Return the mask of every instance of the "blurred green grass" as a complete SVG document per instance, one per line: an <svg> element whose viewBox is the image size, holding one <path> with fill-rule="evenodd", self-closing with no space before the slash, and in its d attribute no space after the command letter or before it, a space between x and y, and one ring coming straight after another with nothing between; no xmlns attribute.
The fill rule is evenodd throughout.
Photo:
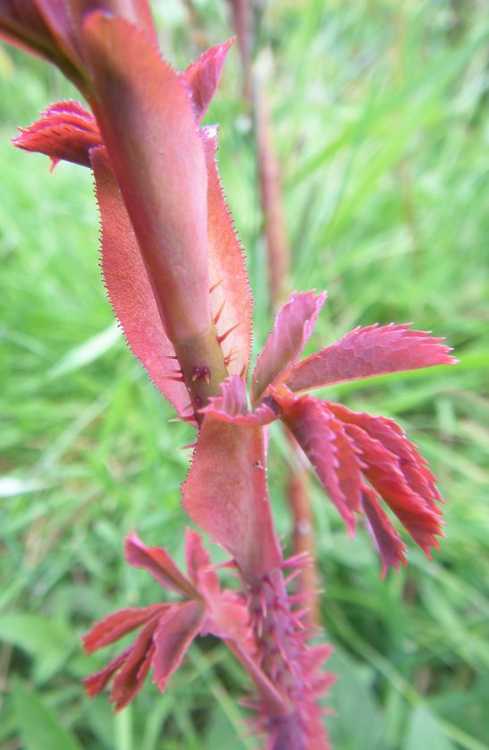
<svg viewBox="0 0 489 750"><path fill-rule="evenodd" d="M487 490L489 475L489 210L489 18L483 1L359 0L348 5L337 0L286 0L271 4L265 16L264 45L269 45L269 88L277 145L284 174L286 208L294 255L294 288L328 288L329 300L311 347L330 341L354 325L407 320L449 338L462 364L342 386L327 394L357 408L397 418L433 464L445 498L446 538L431 562L409 545L410 567L380 582L378 563L362 529L353 542L312 480L319 563L325 590L321 609L327 636L337 647L330 666L340 676L327 701L337 712L328 722L336 750L444 750L489 748L489 528ZM202 639L163 697L149 683L131 707L114 717L104 697L90 703L82 694L79 679L103 662L82 655L78 636L92 621L117 607L151 602L157 592L144 576L123 566L121 539L135 527L149 543L165 545L181 560L184 517L179 505L179 486L185 475L191 430L168 422L171 414L117 334L98 273L96 212L90 176L81 169L62 164L51 177L46 159L17 152L8 144L17 124L28 124L49 101L73 94L56 73L3 45L0 49L0 342L0 553L0 749L161 750L256 746L245 728L237 697L247 681L229 657L210 640ZM268 330L266 276L249 123L239 95L239 66L234 52L208 119L221 123L220 162L224 183L249 260L250 275L256 295L256 350ZM172 61L183 66L197 51L183 5L175 0L157 6L163 49ZM272 430L272 483L276 520L284 537L290 528L282 488L284 453L279 431ZM194 3L209 44L229 36L224 3L201 0Z"/></svg>

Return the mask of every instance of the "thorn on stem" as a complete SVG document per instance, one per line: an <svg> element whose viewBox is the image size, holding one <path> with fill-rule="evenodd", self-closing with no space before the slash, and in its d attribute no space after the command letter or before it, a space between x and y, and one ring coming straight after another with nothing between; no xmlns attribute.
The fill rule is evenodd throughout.
<svg viewBox="0 0 489 750"><path fill-rule="evenodd" d="M217 324L222 314L225 304L225 299L221 304L218 310L213 319L214 325L218 325Z"/></svg>
<svg viewBox="0 0 489 750"><path fill-rule="evenodd" d="M217 337L219 344L222 344L225 339L241 324L239 322L229 328L225 333Z"/></svg>
<svg viewBox="0 0 489 750"><path fill-rule="evenodd" d="M209 292L210 294L221 284L223 280L221 279L218 281L210 287Z"/></svg>

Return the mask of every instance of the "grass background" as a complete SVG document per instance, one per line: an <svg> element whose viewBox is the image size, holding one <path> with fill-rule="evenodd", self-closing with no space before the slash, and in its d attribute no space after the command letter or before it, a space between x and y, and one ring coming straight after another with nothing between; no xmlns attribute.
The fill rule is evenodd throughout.
<svg viewBox="0 0 489 750"><path fill-rule="evenodd" d="M431 562L410 545L410 567L380 582L378 562L362 529L352 542L317 486L311 482L317 525L318 559L325 590L321 608L327 635L337 648L330 667L340 676L327 701L337 712L327 721L336 750L481 750L489 747L489 529L487 491L489 475L489 273L488 269L489 199L489 19L485 0L354 0L284 0L270 4L265 17L262 64L268 75L277 149L283 169L287 215L294 256L293 287L327 289L330 297L311 346L327 343L356 324L409 320L448 338L462 361L458 368L439 368L339 387L327 393L353 407L397 418L423 450L436 471L445 498L446 540ZM179 486L186 473L190 430L168 422L171 413L122 344L104 294L97 267L97 219L89 173L63 164L50 176L46 158L17 152L8 144L17 124L28 124L48 102L73 93L53 70L3 45L0 49L0 529L0 750L156 750L255 747L236 699L246 680L225 651L206 638L197 645L163 697L149 683L131 707L115 717L104 697L91 702L84 697L79 680L104 660L81 654L79 636L93 620L118 607L152 602L159 592L145 576L122 565L122 537L135 527L148 543L165 545L181 561L184 517L179 505ZM238 56L232 52L219 93L207 119L221 123L220 170L246 251L255 295L256 348L268 330L265 268L249 121L240 98ZM197 53L197 27L190 31L185 5L175 1L155 2L165 54L182 67ZM214 44L230 35L225 1L195 0L199 30ZM284 456L279 433L273 430L271 475L276 520L285 539L290 526L281 484Z"/></svg>

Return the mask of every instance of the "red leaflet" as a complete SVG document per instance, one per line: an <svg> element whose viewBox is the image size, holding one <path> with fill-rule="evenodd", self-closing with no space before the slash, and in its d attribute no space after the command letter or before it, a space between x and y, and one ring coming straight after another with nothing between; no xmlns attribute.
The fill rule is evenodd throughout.
<svg viewBox="0 0 489 750"><path fill-rule="evenodd" d="M216 594L219 590L219 580L208 554L202 543L201 537L194 531L190 529L186 529L185 536L185 541L186 563L189 576L196 589L203 589L211 595Z"/></svg>
<svg viewBox="0 0 489 750"><path fill-rule="evenodd" d="M100 693L106 686L117 670L121 667L131 651L131 647L130 647L110 661L104 668L84 679L83 682L87 693L89 697L93 697Z"/></svg>
<svg viewBox="0 0 489 750"><path fill-rule="evenodd" d="M300 351L300 330L293 312L300 310L294 297L280 312L275 327L258 359L254 379L256 411L249 415L244 394L238 392L238 384L226 384L218 398L212 400L207 412L226 422L260 422L260 411L265 408L284 420L310 460L329 495L352 533L355 525L354 512L364 512L369 530L381 554L384 572L388 566L396 567L405 560L404 547L389 519L377 502L376 490L427 555L438 545L437 536L441 535L439 503L441 498L426 462L398 425L391 420L353 412L338 404L293 395L292 391L327 385L341 380L378 374L385 372L455 362L443 340L401 325L375 326L354 330L338 342L298 363L294 362ZM280 352L295 352L285 360L293 363L280 372ZM317 313L306 320L305 336L309 335ZM285 323L292 319L292 334Z"/></svg>
<svg viewBox="0 0 489 750"><path fill-rule="evenodd" d="M183 506L192 519L233 555L246 578L252 579L263 575L267 571L280 565L281 556L273 528L266 483L264 446L262 432L259 427L245 426L225 423L207 415L204 419L188 477L183 487Z"/></svg>
<svg viewBox="0 0 489 750"><path fill-rule="evenodd" d="M352 459L352 452L347 453L345 445L341 445L341 453L337 446L337 434L332 423L332 415L325 409L320 401L307 396L297 400L285 409L283 419L311 462L321 482L343 518L349 530L353 535L355 528L355 519L350 504L355 504L356 500L355 496L346 496L340 482L340 469L345 482L355 483L355 474L347 477L347 469L356 464ZM345 467L341 466L341 459L345 457L349 464ZM358 466L355 471L358 475Z"/></svg>
<svg viewBox="0 0 489 750"><path fill-rule="evenodd" d="M453 364L457 361L449 354L450 348L443 343L445 339L433 337L427 332L413 330L407 325L391 324L384 326L374 325L363 328L357 328L347 334L337 342L304 360L294 367L287 380L287 384L292 391L299 391L317 388L343 381L374 376L386 373L420 368L444 364Z"/></svg>
<svg viewBox="0 0 489 750"><path fill-rule="evenodd" d="M104 147L91 151L91 159L95 177L97 198L102 226L101 245L103 275L109 298L124 331L128 343L136 357L141 361L155 385L172 404L180 416L184 415L189 404L189 397L178 367L173 346L165 333L154 295L131 223L120 194L119 188L109 164Z"/></svg>
<svg viewBox="0 0 489 750"><path fill-rule="evenodd" d="M201 603L194 601L189 601L176 607L171 607L161 619L154 636L155 648L152 664L154 669L154 681L163 693L171 676L181 664L187 650L200 631L203 623L204 611Z"/></svg>
<svg viewBox="0 0 489 750"><path fill-rule="evenodd" d="M354 424L363 429L369 436L378 440L386 448L398 458L400 469L407 483L415 493L423 497L432 508L436 508L436 503L442 500L436 486L435 479L426 462L413 443L410 442L401 427L392 420L381 417L376 417L363 413L354 412L339 404L330 404L329 408L344 422Z"/></svg>
<svg viewBox="0 0 489 750"><path fill-rule="evenodd" d="M364 414L355 413L343 406L327 402L327 407L344 425L347 435L360 453L364 476L394 512L410 534L429 557L431 548L439 546L436 536L441 535L440 512L436 504L440 497L431 473L414 445L408 441L399 427L389 420ZM375 501L375 494L364 492L363 505L374 532L386 529L387 519L379 514ZM404 552L397 538L391 535L391 557L403 562ZM386 540L381 550L385 565L394 563L387 563ZM375 534L379 543L379 534Z"/></svg>
<svg viewBox="0 0 489 750"><path fill-rule="evenodd" d="M204 117L218 85L226 58L229 50L234 41L234 37L223 43L212 47L203 52L198 59L188 66L182 75L185 79L190 88L195 117L199 121Z"/></svg>
<svg viewBox="0 0 489 750"><path fill-rule="evenodd" d="M438 543L435 537L441 534L439 509L435 507L424 497L414 492L407 482L403 474L397 457L393 454L379 441L372 438L362 429L349 423L345 428L362 453L362 457L366 465L365 474L371 484L388 504L411 535L428 556L432 546L438 547Z"/></svg>
<svg viewBox="0 0 489 750"><path fill-rule="evenodd" d="M255 646L249 624L249 615L244 598L240 595L233 591L221 591L219 580L214 567L199 535L191 529L187 529L185 535L186 562L189 576L195 586L205 599L207 607L207 618L201 632L211 632L216 636L226 640L232 639L242 652L254 656Z"/></svg>
<svg viewBox="0 0 489 750"><path fill-rule="evenodd" d="M126 558L131 565L144 568L164 587L180 593L184 598L181 602L169 604L162 603L146 607L121 610L105 618L94 626L84 637L84 645L87 652L92 652L119 639L136 628L143 626L140 633L132 645L103 669L85 680L85 686L89 695L94 696L103 689L115 674L111 694L111 700L119 710L129 703L140 689L150 668L154 668L154 678L160 689L164 689L171 675L180 664L188 647L201 630L206 616L205 602L198 591L178 569L164 549L147 547L134 533L126 539ZM195 550L197 543L191 534L187 539L188 544L194 549L193 553L187 550L188 555L194 559L194 575L199 578L201 564L207 567L210 561L201 553L196 559ZM215 592L216 598L221 595L218 587Z"/></svg>
<svg viewBox="0 0 489 750"><path fill-rule="evenodd" d="M161 586L191 598L197 596L197 591L190 583L180 572L167 552L162 548L157 548L148 547L134 534L130 534L126 539L125 548L126 560L134 567L143 568L148 572L159 582Z"/></svg>
<svg viewBox="0 0 489 750"><path fill-rule="evenodd" d="M122 709L132 700L142 687L149 670L154 653L154 635L159 620L155 618L144 627L135 641L119 669L114 676L110 699L115 705L116 710Z"/></svg>
<svg viewBox="0 0 489 750"><path fill-rule="evenodd" d="M153 668L155 682L161 690L165 689L170 677L181 664L185 654L195 637L201 634L210 633L224 640L250 674L258 690L262 705L280 715L288 709L288 698L275 689L262 669L256 657L257 647L250 624L250 616L244 596L231 591L221 591L218 578L199 537L194 531L186 530L186 553L188 570L192 583L180 572L164 549L147 547L133 534L126 541L126 556L131 565L143 567L163 585L182 594L184 599L174 603L161 603L146 607L121 610L100 621L83 637L85 648L89 653L113 642L138 627L142 628L134 643L108 664L105 668L84 680L89 696L99 694L113 677L111 700L119 711L132 700L141 687L149 670ZM306 674L312 676L313 669L319 669L319 662L313 668L307 661Z"/></svg>
<svg viewBox="0 0 489 750"><path fill-rule="evenodd" d="M143 33L124 20L96 12L89 15L83 26L84 48L90 63L96 95L97 119L134 228L167 334L172 341L186 341L207 332L211 325L207 244L207 173L203 146L197 130L190 100L182 79L157 53Z"/></svg>
<svg viewBox="0 0 489 750"><path fill-rule="evenodd" d="M53 169L61 159L85 166L90 166L90 160L89 153L90 149L101 144L101 137L94 118L76 101L65 101L50 106L42 114L39 120L34 123L29 127L20 129L20 135L13 139L14 145L27 151L43 153L51 158Z"/></svg>
<svg viewBox="0 0 489 750"><path fill-rule="evenodd" d="M129 608L120 610L106 617L98 622L83 638L84 647L87 653L91 653L118 640L125 635L130 632L153 619L157 615L161 615L169 605L163 604L157 604L142 608Z"/></svg>
<svg viewBox="0 0 489 750"><path fill-rule="evenodd" d="M405 547L398 534L387 515L378 502L376 494L370 487L364 486L362 496L362 507L365 515L367 528L372 538L381 558L382 564L382 576L384 577L388 571L389 567L398 568L400 564L406 564Z"/></svg>
<svg viewBox="0 0 489 750"><path fill-rule="evenodd" d="M318 314L326 299L326 293L318 295L312 292L305 292L292 294L289 300L278 313L273 327L258 358L253 376L252 393L253 403L257 403L271 384L276 385L286 379L292 367L300 355L313 330Z"/></svg>
<svg viewBox="0 0 489 750"><path fill-rule="evenodd" d="M319 478L351 531L355 528L353 511L365 513L368 529L381 556L383 575L389 566L396 567L405 562L405 548L388 517L378 503L375 489L391 508L414 539L429 556L431 547L438 546L436 535L440 534L439 512L432 496L422 496L408 482L398 457L383 444L354 423L355 419L373 424L377 418L354 414L342 406L302 396L294 401L278 401L283 408L283 418L315 468ZM404 451L411 456L419 455L404 437ZM418 480L420 463L408 464Z"/></svg>

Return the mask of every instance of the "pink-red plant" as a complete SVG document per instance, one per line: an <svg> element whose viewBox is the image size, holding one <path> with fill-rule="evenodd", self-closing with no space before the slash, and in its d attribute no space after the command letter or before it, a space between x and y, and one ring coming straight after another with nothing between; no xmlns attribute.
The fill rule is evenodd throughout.
<svg viewBox="0 0 489 750"><path fill-rule="evenodd" d="M275 750L323 749L329 747L319 699L334 679L321 669L330 647L308 645L309 631L303 621L307 602L298 602L287 590L288 582L307 561L299 556L285 561L274 528L267 488L267 425L278 418L286 424L309 459L327 493L353 534L357 517L362 517L379 551L383 571L405 562L405 547L387 511L391 511L427 555L440 535L439 495L427 464L396 423L309 396L306 392L346 380L454 362L442 340L404 325L372 326L356 329L316 354L300 359L326 295L312 292L294 294L280 311L255 367L248 399L247 386L251 335L252 303L243 256L221 189L216 162L217 130L200 124L218 83L230 42L211 48L183 72L176 72L160 55L148 3L144 0L3 0L0 6L0 31L7 39L49 59L62 69L87 97L92 113L76 102L57 102L14 140L18 147L47 154L55 164L62 158L93 170L102 225L101 266L109 297L130 347L180 417L195 424L197 439L191 467L183 489L183 507L194 522L229 553L240 582L239 590L224 590L197 533L186 532L187 576L180 572L164 549L147 547L133 534L126 541L126 558L131 565L144 568L165 588L179 595L179 600L119 611L96 624L84 639L86 649L92 652L139 628L135 642L85 683L90 696L98 693L112 679L111 700L120 709L134 697L151 668L157 685L162 691L196 636L209 633L223 640L249 673L256 690L249 704L256 713L255 728L266 735L266 747Z"/></svg>

